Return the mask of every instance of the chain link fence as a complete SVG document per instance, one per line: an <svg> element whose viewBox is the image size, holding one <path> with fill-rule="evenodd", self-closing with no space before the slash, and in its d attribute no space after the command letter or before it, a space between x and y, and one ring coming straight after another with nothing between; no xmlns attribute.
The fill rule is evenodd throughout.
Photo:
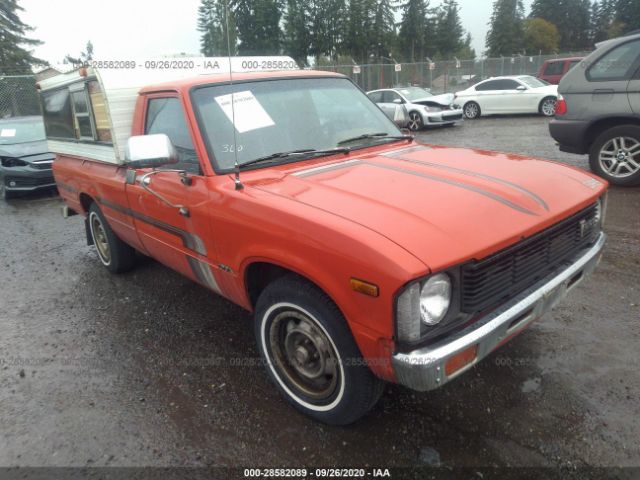
<svg viewBox="0 0 640 480"><path fill-rule="evenodd" d="M367 91L395 86L405 86L412 85L430 89L435 94L454 92L463 90L486 78L505 75L537 75L545 61L557 58L580 57L586 56L589 52L571 52L564 54L528 56L519 55L511 57L489 58L484 58L476 60L444 60L440 61L396 64L328 65L318 67L319 70L331 71L343 74L351 78L363 89Z"/></svg>
<svg viewBox="0 0 640 480"><path fill-rule="evenodd" d="M40 115L41 111L39 102L35 76L30 75L8 76L0 75L0 119L23 116L36 115Z"/></svg>

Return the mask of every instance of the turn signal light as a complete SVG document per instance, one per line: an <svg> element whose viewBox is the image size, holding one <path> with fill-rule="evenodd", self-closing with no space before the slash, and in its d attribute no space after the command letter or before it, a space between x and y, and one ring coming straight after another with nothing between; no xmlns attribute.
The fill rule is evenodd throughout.
<svg viewBox="0 0 640 480"><path fill-rule="evenodd" d="M366 282L355 278L351 278L350 281L351 288L355 291L369 296L375 297L379 297L379 288L377 285Z"/></svg>
<svg viewBox="0 0 640 480"><path fill-rule="evenodd" d="M450 376L476 360L478 347L475 345L472 346L456 354L448 359L445 365L445 372L447 376Z"/></svg>
<svg viewBox="0 0 640 480"><path fill-rule="evenodd" d="M567 114L567 105L566 101L563 97L559 95L557 99L556 108L556 113L555 111L556 116L561 116Z"/></svg>

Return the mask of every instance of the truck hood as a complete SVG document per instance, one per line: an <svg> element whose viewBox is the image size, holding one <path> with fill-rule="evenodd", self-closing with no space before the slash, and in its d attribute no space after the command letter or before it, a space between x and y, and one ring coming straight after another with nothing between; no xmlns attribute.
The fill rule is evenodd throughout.
<svg viewBox="0 0 640 480"><path fill-rule="evenodd" d="M585 172L552 162L494 152L419 145L406 148L388 150L342 160L291 169L289 164L281 176L249 180L248 185L345 218L380 234L407 250L433 270L439 270L474 258L481 259L526 237L536 233L591 204L606 189L606 183Z"/></svg>

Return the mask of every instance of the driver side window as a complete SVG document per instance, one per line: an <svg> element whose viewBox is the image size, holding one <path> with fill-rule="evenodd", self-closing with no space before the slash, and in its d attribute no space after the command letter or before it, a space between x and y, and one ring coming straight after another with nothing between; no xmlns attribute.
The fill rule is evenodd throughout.
<svg viewBox="0 0 640 480"><path fill-rule="evenodd" d="M178 163L164 167L168 169L181 169L193 174L202 175L198 157L195 151L180 100L175 97L168 97L166 98L153 98L148 101L148 105L145 124L145 134L166 134L170 139L176 150L178 158Z"/></svg>

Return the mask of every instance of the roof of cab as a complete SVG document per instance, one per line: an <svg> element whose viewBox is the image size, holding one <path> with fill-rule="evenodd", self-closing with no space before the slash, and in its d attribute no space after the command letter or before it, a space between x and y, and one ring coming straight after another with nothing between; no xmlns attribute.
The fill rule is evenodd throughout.
<svg viewBox="0 0 640 480"><path fill-rule="evenodd" d="M208 75L200 75L183 79L160 83L146 86L140 89L140 94L162 91L187 91L196 86L223 83L229 83L230 78L229 74L212 74ZM285 78L305 78L324 77L345 78L345 76L338 73L325 71L307 70L288 70L286 71L254 72L242 73L234 73L231 78L233 82L241 82L264 79L267 80Z"/></svg>

